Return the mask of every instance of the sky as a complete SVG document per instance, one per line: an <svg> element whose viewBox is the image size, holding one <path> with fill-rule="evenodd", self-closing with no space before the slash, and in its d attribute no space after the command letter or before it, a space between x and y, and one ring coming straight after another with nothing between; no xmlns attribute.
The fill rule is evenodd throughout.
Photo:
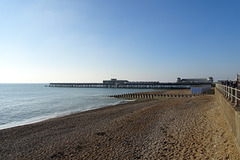
<svg viewBox="0 0 240 160"><path fill-rule="evenodd" d="M211 76L216 80L235 79L237 73L240 73L240 0L234 0L112 0L0 0L0 83L39 83L62 82L100 82L104 79L114 78L135 81L149 81L174 82L177 77L186 78L206 78Z"/></svg>

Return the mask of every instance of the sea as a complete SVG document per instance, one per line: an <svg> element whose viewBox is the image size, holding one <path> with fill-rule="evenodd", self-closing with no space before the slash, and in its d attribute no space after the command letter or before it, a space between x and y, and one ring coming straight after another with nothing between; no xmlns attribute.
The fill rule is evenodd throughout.
<svg viewBox="0 0 240 160"><path fill-rule="evenodd" d="M127 102L128 100L121 99L108 97L110 95L129 93L143 92L148 91L156 91L152 89L127 89L105 88L68 88L46 87L47 84L0 84L0 130L13 127L18 126L29 124L42 121L53 118L68 115L74 113L86 111L95 109L110 105L114 105Z"/></svg>

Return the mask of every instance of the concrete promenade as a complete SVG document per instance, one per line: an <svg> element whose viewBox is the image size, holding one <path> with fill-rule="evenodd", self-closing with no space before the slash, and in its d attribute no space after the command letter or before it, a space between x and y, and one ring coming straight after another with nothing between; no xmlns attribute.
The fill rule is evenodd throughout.
<svg viewBox="0 0 240 160"><path fill-rule="evenodd" d="M218 104L220 105L223 110L229 127L234 136L240 150L240 109L239 105L238 100L234 101L230 100L233 98L228 98L230 95L225 94L225 93L218 89L215 89L215 92ZM232 103L235 102L237 103Z"/></svg>

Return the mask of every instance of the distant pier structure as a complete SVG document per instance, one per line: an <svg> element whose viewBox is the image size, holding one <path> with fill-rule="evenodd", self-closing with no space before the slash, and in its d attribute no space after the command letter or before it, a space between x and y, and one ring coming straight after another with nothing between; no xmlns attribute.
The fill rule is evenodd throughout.
<svg viewBox="0 0 240 160"><path fill-rule="evenodd" d="M204 85L208 84L208 85L213 83L213 79L214 78L210 77L205 79L204 78L198 79L185 79L177 78L177 82L172 82L162 83L158 81L136 81L132 82L127 80L119 80L115 79L107 80L103 80L103 83L51 83L50 82L49 87L62 87L81 88L127 88L146 89L189 89L193 86L200 85Z"/></svg>
<svg viewBox="0 0 240 160"><path fill-rule="evenodd" d="M209 83L213 83L213 77L203 78L195 78L185 79L181 79L179 76L176 81L178 83L192 83L196 84L197 82L197 84L201 83L205 83L205 84Z"/></svg>

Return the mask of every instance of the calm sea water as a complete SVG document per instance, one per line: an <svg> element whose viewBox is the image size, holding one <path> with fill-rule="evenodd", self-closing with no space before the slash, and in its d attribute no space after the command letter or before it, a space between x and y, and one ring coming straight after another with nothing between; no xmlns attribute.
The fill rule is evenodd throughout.
<svg viewBox="0 0 240 160"><path fill-rule="evenodd" d="M28 124L45 120L51 118L67 115L73 113L85 111L94 109L109 105L114 105L125 101L120 99L114 98L106 97L106 95L141 92L147 91L151 91L153 90L135 89L120 89L98 88L64 88L44 87L44 84L0 84L0 129L2 129Z"/></svg>

